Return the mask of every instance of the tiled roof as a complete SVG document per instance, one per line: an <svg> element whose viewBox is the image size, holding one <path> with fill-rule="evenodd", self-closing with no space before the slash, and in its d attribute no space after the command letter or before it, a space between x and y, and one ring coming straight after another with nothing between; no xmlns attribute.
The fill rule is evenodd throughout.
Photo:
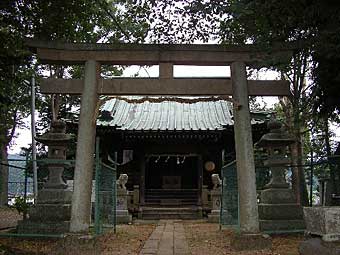
<svg viewBox="0 0 340 255"><path fill-rule="evenodd" d="M141 103L133 103L114 98L108 101L101 107L101 117L97 121L97 125L102 126L108 126L113 127L119 130L173 130L171 131L180 130L222 130L229 126L233 125L232 114L232 107L231 102L223 100L215 101L205 101L193 103L185 103L173 101L169 101L155 102L145 101ZM252 125L260 122L252 119ZM129 99L134 98L138 97L129 97Z"/></svg>

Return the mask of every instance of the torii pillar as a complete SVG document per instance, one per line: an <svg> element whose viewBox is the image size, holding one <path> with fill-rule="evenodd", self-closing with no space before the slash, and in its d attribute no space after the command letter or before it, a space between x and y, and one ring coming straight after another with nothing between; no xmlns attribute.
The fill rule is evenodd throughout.
<svg viewBox="0 0 340 255"><path fill-rule="evenodd" d="M76 163L74 173L74 190L72 198L71 220L70 227L70 232L85 232L89 230L91 211L91 194L92 180L94 159L95 138L96 130L96 111L98 100L98 96L97 92L98 88L98 82L100 73L99 70L100 64L93 60L87 60L85 64L85 72L84 87L81 99L81 103L76 154Z"/></svg>
<svg viewBox="0 0 340 255"><path fill-rule="evenodd" d="M255 168L253 144L251 126L251 121L249 107L248 89L246 73L246 66L244 62L232 62L231 67L232 93L234 104L233 110L234 112L234 128L237 172L238 181L240 229L242 233L258 233L259 231L258 208L257 201Z"/></svg>

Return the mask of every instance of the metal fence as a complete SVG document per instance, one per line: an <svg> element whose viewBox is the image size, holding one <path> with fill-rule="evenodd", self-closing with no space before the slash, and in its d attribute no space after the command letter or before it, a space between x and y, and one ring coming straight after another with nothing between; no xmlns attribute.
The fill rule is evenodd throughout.
<svg viewBox="0 0 340 255"><path fill-rule="evenodd" d="M287 165L286 178L289 184L291 185L292 169L294 167L302 167L304 170L309 202L308 206L323 205L340 204L340 156L333 156L329 158L321 158L317 160L312 158L303 159L306 163L298 166L294 165ZM220 225L239 229L239 198L237 176L236 161L233 161L222 167L221 171L222 183L221 207L220 216ZM255 163L257 190L258 195L270 178L270 171L268 167L263 166L262 162L267 158L260 158Z"/></svg>
<svg viewBox="0 0 340 255"><path fill-rule="evenodd" d="M221 171L222 183L222 193L220 217L220 224L225 225L232 226L238 228L239 224L239 202L238 183L237 179L236 160L223 167Z"/></svg>
<svg viewBox="0 0 340 255"><path fill-rule="evenodd" d="M110 165L103 163L99 156L99 140L96 151L95 166L95 180L93 180L92 195L92 225L95 234L98 235L102 234L105 230L112 229L116 231L116 163L112 162ZM20 198L20 203L24 203L29 214L30 207L34 204L33 183L33 179L29 170L32 166L32 160L28 158L16 158L12 159L10 158L7 163L1 163L2 166L8 167L9 176L8 185L8 195L9 205L14 207L23 206L18 204L17 198ZM43 186L44 180L46 180L48 172L46 166L51 163L64 164L68 177L74 170L75 160L63 160L37 159L36 161L38 166L38 176L43 170L45 173L39 176L40 182L38 182L39 192ZM50 236L52 235L39 234L32 232L32 234L28 233L22 234L10 233L10 236ZM64 180L67 182L69 190L73 190L73 180ZM26 217L24 212L23 217L24 219Z"/></svg>
<svg viewBox="0 0 340 255"><path fill-rule="evenodd" d="M100 161L96 166L95 199L95 219L94 223L95 233L97 235L103 234L104 230L112 229L116 232L116 174L116 168L108 165Z"/></svg>
<svg viewBox="0 0 340 255"><path fill-rule="evenodd" d="M5 164L5 162L1 162L0 168L4 167L8 168L8 180L7 184L8 196L8 204L11 206L15 204L16 198L24 198L26 202L33 202L33 180L28 174L29 159L24 157L18 157L14 157L16 158L10 157Z"/></svg>

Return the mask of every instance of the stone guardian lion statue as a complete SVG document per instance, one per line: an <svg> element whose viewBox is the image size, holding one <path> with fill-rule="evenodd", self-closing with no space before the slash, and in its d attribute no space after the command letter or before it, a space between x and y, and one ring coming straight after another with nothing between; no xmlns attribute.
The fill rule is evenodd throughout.
<svg viewBox="0 0 340 255"><path fill-rule="evenodd" d="M122 190L126 190L126 186L125 186L128 180L128 175L126 174L120 174L120 175L117 181L116 180L117 185L117 188Z"/></svg>
<svg viewBox="0 0 340 255"><path fill-rule="evenodd" d="M214 186L213 185L213 190L215 190L219 188L222 184L222 180L220 178L218 174L212 174L211 176L212 182Z"/></svg>

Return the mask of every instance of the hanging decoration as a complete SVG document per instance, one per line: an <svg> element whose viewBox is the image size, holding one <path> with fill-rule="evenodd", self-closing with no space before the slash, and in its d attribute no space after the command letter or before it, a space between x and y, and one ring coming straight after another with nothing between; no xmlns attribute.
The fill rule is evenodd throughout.
<svg viewBox="0 0 340 255"><path fill-rule="evenodd" d="M160 156L158 156L158 157L155 161L155 163L158 163L160 159Z"/></svg>
<svg viewBox="0 0 340 255"><path fill-rule="evenodd" d="M176 159L176 164L184 164L187 157L194 156L196 155L187 154L189 155L177 154L163 155L159 155L155 154L157 155L150 155L147 157L147 161L149 161L151 157L156 157L156 160L155 158L154 163L165 162L163 163L168 163L170 159L172 157ZM165 159L164 161L160 160L164 157L165 157Z"/></svg>
<svg viewBox="0 0 340 255"><path fill-rule="evenodd" d="M215 168L215 163L212 161L208 161L206 162L205 162L204 166L207 171L209 172L214 170Z"/></svg>
<svg viewBox="0 0 340 255"><path fill-rule="evenodd" d="M194 97L190 98L180 97L148 97L148 96L140 98L131 98L119 96L109 96L105 99L109 100L114 98L120 100L124 101L128 103L132 103L135 104L147 102L154 103L161 103L167 101L171 102L184 103L191 104L201 102L212 102L221 101L219 100L234 102L232 98L229 96L221 96L201 97Z"/></svg>

